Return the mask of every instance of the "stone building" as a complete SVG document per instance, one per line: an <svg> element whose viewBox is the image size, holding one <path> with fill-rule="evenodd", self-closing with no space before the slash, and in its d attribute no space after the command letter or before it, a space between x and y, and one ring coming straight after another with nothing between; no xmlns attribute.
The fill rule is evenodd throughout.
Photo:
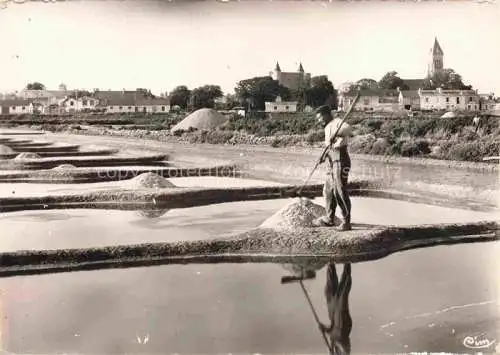
<svg viewBox="0 0 500 355"><path fill-rule="evenodd" d="M265 111L268 112L297 112L298 108L298 102L296 101L282 101L281 97L279 95L274 102L265 102Z"/></svg>
<svg viewBox="0 0 500 355"><path fill-rule="evenodd" d="M280 67L278 61L274 70L270 73L271 77L285 87L291 90L297 90L301 88L310 88L311 84L311 74L305 72L301 62L297 71L298 72L283 72Z"/></svg>

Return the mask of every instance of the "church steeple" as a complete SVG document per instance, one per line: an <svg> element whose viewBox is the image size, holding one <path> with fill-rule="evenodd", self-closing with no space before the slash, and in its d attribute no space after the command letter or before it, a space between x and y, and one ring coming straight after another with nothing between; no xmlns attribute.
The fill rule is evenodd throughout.
<svg viewBox="0 0 500 355"><path fill-rule="evenodd" d="M432 50L432 54L437 55L444 55L443 50L441 48L437 39L437 37L435 37L435 41Z"/></svg>
<svg viewBox="0 0 500 355"><path fill-rule="evenodd" d="M281 71L278 61L276 64L275 71L280 72Z"/></svg>
<svg viewBox="0 0 500 355"><path fill-rule="evenodd" d="M304 69L301 62L298 69L298 72L302 72L303 74L304 71Z"/></svg>
<svg viewBox="0 0 500 355"><path fill-rule="evenodd" d="M435 40L433 46L430 51L430 55L428 69L428 76L432 76L439 72L443 70L444 66L443 62L444 54L444 53L436 37L435 36Z"/></svg>

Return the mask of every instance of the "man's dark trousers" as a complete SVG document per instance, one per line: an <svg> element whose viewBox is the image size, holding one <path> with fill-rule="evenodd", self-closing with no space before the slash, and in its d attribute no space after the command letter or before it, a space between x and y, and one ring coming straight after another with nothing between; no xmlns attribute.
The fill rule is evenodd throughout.
<svg viewBox="0 0 500 355"><path fill-rule="evenodd" d="M351 161L346 147L342 147L337 149L333 149L328 155L330 166L326 179L323 192L326 202L325 206L326 210L326 216L329 221L333 223L337 206L340 206L343 222L350 225L351 219L351 202L349 197L347 188L349 175L351 166Z"/></svg>

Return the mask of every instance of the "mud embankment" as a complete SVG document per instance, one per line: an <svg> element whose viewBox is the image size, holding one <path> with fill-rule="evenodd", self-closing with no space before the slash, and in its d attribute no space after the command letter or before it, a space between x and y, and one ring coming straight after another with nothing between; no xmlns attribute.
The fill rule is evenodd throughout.
<svg viewBox="0 0 500 355"><path fill-rule="evenodd" d="M305 135L260 136L238 132L229 132L217 131L217 133L206 132L207 137L201 138L197 135L193 133L186 133L177 137L166 130L126 129L107 128L96 126L89 126L82 129L66 128L64 132L81 135L98 136L106 136L145 139L170 143L187 144L197 144L202 143L226 145L261 146L282 147L282 142L286 142L287 147L292 147L295 149L307 149L323 147L321 143L316 142L310 143ZM500 164L494 161L486 162L473 162L465 161L447 160L423 157L405 157L390 155L352 154L352 158L360 160L382 162L396 164L405 164L465 169L469 170L489 172L500 172Z"/></svg>

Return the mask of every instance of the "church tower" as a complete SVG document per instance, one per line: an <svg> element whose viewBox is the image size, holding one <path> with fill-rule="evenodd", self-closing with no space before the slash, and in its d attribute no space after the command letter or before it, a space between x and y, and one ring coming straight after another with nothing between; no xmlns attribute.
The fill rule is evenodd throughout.
<svg viewBox="0 0 500 355"><path fill-rule="evenodd" d="M281 71L281 69L278 62L277 61L274 71L272 73L272 78L275 80L280 81Z"/></svg>
<svg viewBox="0 0 500 355"><path fill-rule="evenodd" d="M430 51L430 60L428 68L428 76L432 76L437 73L443 70L444 66L443 61L444 54L442 49L441 48L437 39L435 37L435 41L433 46Z"/></svg>

